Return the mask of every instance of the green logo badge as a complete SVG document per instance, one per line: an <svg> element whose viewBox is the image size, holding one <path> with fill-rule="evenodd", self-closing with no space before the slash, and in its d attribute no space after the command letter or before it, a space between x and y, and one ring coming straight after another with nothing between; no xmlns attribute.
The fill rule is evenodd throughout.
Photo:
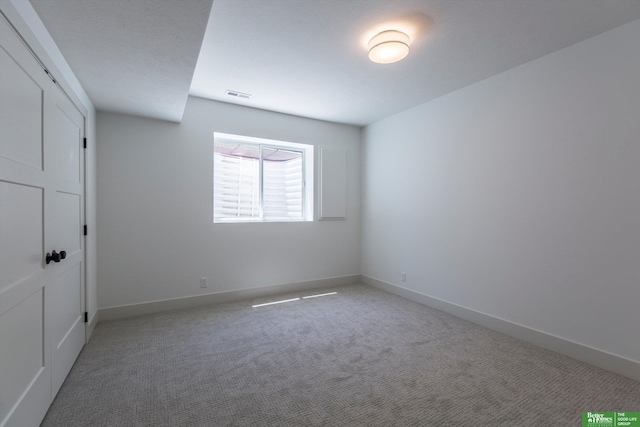
<svg viewBox="0 0 640 427"><path fill-rule="evenodd" d="M640 412L582 412L582 427L640 427Z"/></svg>

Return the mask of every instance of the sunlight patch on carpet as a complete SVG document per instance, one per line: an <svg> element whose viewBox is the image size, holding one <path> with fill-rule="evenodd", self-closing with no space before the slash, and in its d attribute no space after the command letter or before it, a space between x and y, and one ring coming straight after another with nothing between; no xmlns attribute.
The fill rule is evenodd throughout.
<svg viewBox="0 0 640 427"><path fill-rule="evenodd" d="M337 292L329 292L331 293L327 293L312 295L303 297L303 299L306 299L320 297L328 296L337 294Z"/></svg>
<svg viewBox="0 0 640 427"><path fill-rule="evenodd" d="M252 305L252 308L254 308L271 305L284 303L296 301L300 300L300 298L292 298L294 299L290 299L277 301L267 303Z"/></svg>

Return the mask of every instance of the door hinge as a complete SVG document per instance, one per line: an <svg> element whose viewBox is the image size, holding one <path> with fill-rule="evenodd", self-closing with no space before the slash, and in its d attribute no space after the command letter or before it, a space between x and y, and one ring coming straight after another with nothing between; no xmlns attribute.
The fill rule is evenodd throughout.
<svg viewBox="0 0 640 427"><path fill-rule="evenodd" d="M88 312L84 312L84 322L87 323L88 323Z"/></svg>
<svg viewBox="0 0 640 427"><path fill-rule="evenodd" d="M45 68L44 70L45 72L48 76L53 82L55 84L57 84L57 82L55 78L53 76L48 69Z"/></svg>
<svg viewBox="0 0 640 427"><path fill-rule="evenodd" d="M87 225L84 225L84 236L87 236L88 234L88 229Z"/></svg>
<svg viewBox="0 0 640 427"><path fill-rule="evenodd" d="M86 149L87 147L87 138L83 138L83 148Z"/></svg>

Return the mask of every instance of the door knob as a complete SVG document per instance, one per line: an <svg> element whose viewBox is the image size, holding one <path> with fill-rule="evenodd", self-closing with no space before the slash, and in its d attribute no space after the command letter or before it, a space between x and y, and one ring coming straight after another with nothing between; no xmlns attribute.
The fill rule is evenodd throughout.
<svg viewBox="0 0 640 427"><path fill-rule="evenodd" d="M60 254L58 253L54 250L51 254L49 253L46 254L46 264L48 264L52 261L57 262L55 263L60 262L61 258Z"/></svg>
<svg viewBox="0 0 640 427"><path fill-rule="evenodd" d="M49 253L46 254L46 264L48 264L52 261L57 263L66 258L66 251L62 251L58 254L54 249L51 254Z"/></svg>

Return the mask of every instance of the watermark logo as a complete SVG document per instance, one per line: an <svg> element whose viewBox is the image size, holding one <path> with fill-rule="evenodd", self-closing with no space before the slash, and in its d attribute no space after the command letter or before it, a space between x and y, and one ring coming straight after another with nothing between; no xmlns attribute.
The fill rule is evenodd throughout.
<svg viewBox="0 0 640 427"><path fill-rule="evenodd" d="M640 427L640 412L582 412L582 427Z"/></svg>

